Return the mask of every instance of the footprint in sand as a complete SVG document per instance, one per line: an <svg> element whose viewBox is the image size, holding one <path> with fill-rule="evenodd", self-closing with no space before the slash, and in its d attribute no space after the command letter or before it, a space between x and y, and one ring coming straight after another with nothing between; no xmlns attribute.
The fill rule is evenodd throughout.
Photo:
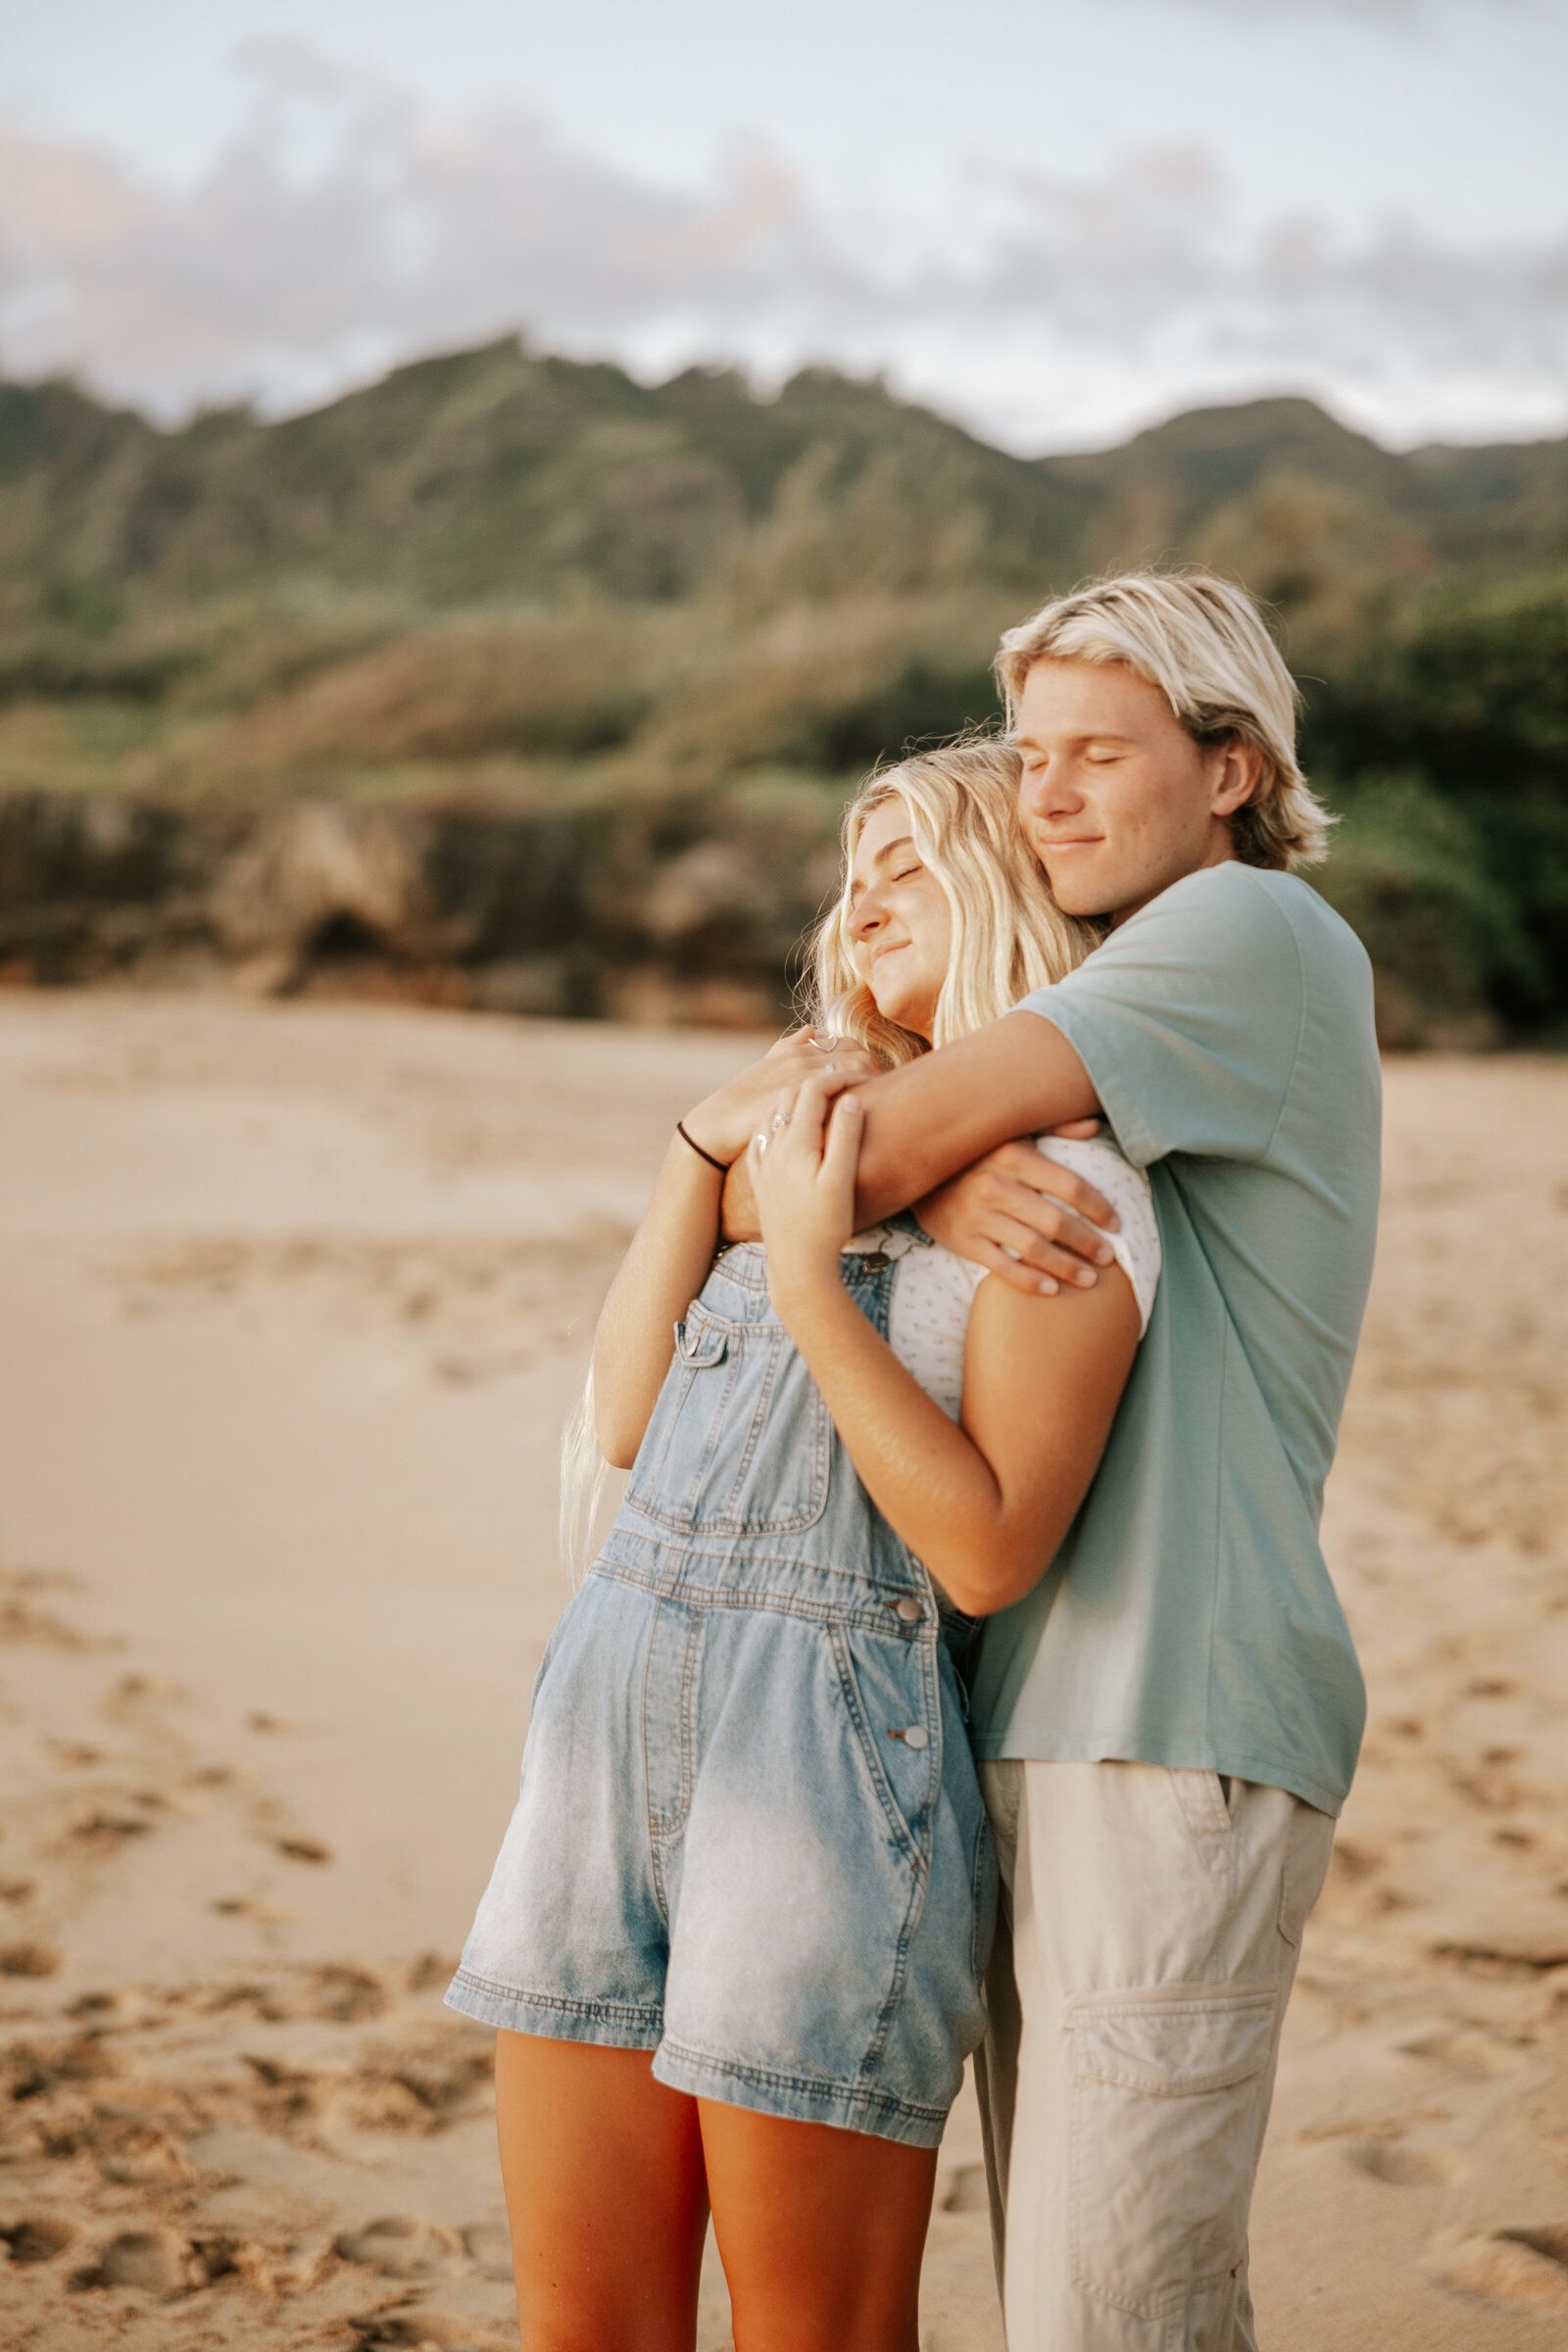
<svg viewBox="0 0 1568 2352"><path fill-rule="evenodd" d="M388 1994L380 1980L368 1971L348 1966L326 1966L314 1972L311 1981L311 2005L316 2015L339 2023L355 2023L382 2016L388 2005Z"/></svg>
<svg viewBox="0 0 1568 2352"><path fill-rule="evenodd" d="M1439 2272L1446 2282L1494 2301L1533 2311L1568 2313L1568 2225L1537 2228L1512 2228L1446 2240L1440 2254Z"/></svg>
<svg viewBox="0 0 1568 2352"><path fill-rule="evenodd" d="M473 2321L418 2308L382 2312L350 2321L359 2352L501 2352L508 2342L515 2346L515 2330L508 2337L477 2328Z"/></svg>
<svg viewBox="0 0 1568 2352"><path fill-rule="evenodd" d="M97 2265L77 2274L74 2283L79 2287L131 2287L165 2300L172 2299L207 2283L208 2274L189 2240L171 2229L151 2229L122 2232L103 2246Z"/></svg>
<svg viewBox="0 0 1568 2352"><path fill-rule="evenodd" d="M0 1947L0 1975L27 1979L42 1979L55 1975L61 1964L61 1954L51 1947L37 1942L23 1942Z"/></svg>
<svg viewBox="0 0 1568 2352"><path fill-rule="evenodd" d="M460 2267L466 2257L464 2242L457 2232L416 2216L389 2214L354 2230L344 2231L335 2239L335 2251L345 2260L370 2268L387 2277L413 2280L442 2275Z"/></svg>
<svg viewBox="0 0 1568 2352"><path fill-rule="evenodd" d="M1506 1935L1438 1942L1430 1947L1432 1958L1455 1963L1469 1974L1494 1980L1529 1980L1568 1966L1568 1932Z"/></svg>
<svg viewBox="0 0 1568 2352"><path fill-rule="evenodd" d="M23 2216L13 2222L0 2225L0 2240L8 2245L10 2262L20 2267L47 2262L68 2251L75 2241L76 2231L72 2224L53 2216Z"/></svg>
<svg viewBox="0 0 1568 2352"><path fill-rule="evenodd" d="M501 2281L511 2281L514 2276L510 2234L505 2224L490 2222L467 2226L461 2233L465 2249L486 2278Z"/></svg>
<svg viewBox="0 0 1568 2352"><path fill-rule="evenodd" d="M1534 2037L1525 2034L1509 2035L1484 2025L1462 2021L1434 2028L1396 2045L1403 2053L1432 2060L1461 2074L1488 2077L1513 2072L1527 2062Z"/></svg>
<svg viewBox="0 0 1568 2352"><path fill-rule="evenodd" d="M320 1840L302 1836L287 1836L276 1838L276 1849L285 1857L310 1864L322 1865L332 1861L331 1849Z"/></svg>
<svg viewBox="0 0 1568 2352"><path fill-rule="evenodd" d="M1369 2141L1346 2151L1349 2162L1365 2176L1386 2184L1403 2187L1436 2187L1452 2180L1461 2168L1458 2158L1446 2150L1406 2145L1396 2141Z"/></svg>

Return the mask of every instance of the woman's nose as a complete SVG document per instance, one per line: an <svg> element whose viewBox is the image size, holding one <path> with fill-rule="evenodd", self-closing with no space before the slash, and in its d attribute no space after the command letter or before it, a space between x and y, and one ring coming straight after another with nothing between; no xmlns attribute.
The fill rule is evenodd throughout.
<svg viewBox="0 0 1568 2352"><path fill-rule="evenodd" d="M886 914L874 890L866 890L858 902L850 917L851 937L858 941L867 938L886 920Z"/></svg>

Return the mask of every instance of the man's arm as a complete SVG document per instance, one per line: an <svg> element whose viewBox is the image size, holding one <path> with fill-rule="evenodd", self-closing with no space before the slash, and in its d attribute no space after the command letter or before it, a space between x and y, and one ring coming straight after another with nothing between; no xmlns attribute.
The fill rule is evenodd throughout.
<svg viewBox="0 0 1568 2352"><path fill-rule="evenodd" d="M928 1215L928 1196L999 1146L1099 1112L1095 1090L1079 1055L1051 1021L1031 1012L1015 1012L901 1068L856 1084L865 1119L857 1195L857 1221L863 1227L917 1201L929 1229L949 1247L993 1267L1021 1290L1054 1290L1062 1279L1088 1288L1095 1281L1091 1263L1108 1263L1112 1254L1092 1221L1115 1226L1114 1212L1081 1180L1029 1148L965 1180L973 1198L948 1198ZM723 1229L731 1240L756 1239L760 1230L745 1158L730 1171L723 1198Z"/></svg>

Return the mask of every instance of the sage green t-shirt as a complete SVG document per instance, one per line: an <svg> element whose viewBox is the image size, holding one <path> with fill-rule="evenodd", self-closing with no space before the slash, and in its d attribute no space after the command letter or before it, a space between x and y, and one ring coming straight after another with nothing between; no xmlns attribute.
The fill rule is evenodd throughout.
<svg viewBox="0 0 1568 2352"><path fill-rule="evenodd" d="M1186 877L1122 924L1070 977L1022 1001L1068 1038L1086 1066L1122 1152L1150 1172L1164 1255L1158 1295L1095 1482L1054 1561L1026 1598L985 1626L971 1699L976 1753L982 1758L1128 1759L1202 1769L1286 1788L1336 1814L1350 1785L1364 1720L1364 1691L1351 1642L1317 1541L1320 1510L1372 1268L1379 1182L1380 1089L1368 958L1354 935L1301 880L1231 862Z"/></svg>

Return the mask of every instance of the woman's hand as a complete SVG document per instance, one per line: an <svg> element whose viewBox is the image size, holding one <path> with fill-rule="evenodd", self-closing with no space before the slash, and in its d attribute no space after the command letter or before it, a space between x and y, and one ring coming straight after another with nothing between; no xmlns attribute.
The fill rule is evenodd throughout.
<svg viewBox="0 0 1568 2352"><path fill-rule="evenodd" d="M879 1066L866 1048L804 1028L780 1038L766 1054L686 1113L683 1124L702 1149L728 1166L742 1156L753 1135L766 1124L783 1092L813 1078L825 1081L830 1097L860 1079L875 1074Z"/></svg>
<svg viewBox="0 0 1568 2352"><path fill-rule="evenodd" d="M837 1089L834 1078L822 1073L779 1098L765 1129L752 1138L747 1156L766 1250L770 1296L782 1314L786 1298L824 1280L839 1288L839 1253L855 1232L855 1185L862 1128L858 1099Z"/></svg>

